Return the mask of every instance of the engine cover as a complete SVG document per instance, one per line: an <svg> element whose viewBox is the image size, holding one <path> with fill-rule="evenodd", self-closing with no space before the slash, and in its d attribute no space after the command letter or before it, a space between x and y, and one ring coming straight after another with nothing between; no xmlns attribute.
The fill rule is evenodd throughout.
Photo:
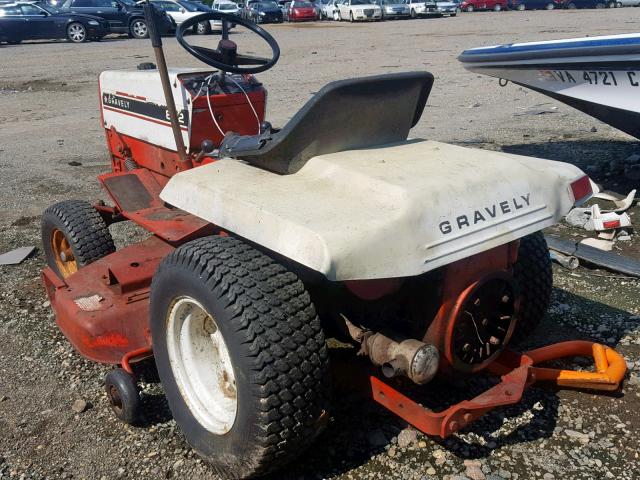
<svg viewBox="0 0 640 480"><path fill-rule="evenodd" d="M245 135L258 134L259 125L264 119L266 104L266 90L254 77L242 75L221 75L216 72L205 72L195 69L169 69L169 76L184 141L188 153L198 151L203 140L212 140L217 147L226 133L231 131ZM159 73L155 70L106 71L101 74L99 81L102 121L105 129L175 152L176 148Z"/></svg>

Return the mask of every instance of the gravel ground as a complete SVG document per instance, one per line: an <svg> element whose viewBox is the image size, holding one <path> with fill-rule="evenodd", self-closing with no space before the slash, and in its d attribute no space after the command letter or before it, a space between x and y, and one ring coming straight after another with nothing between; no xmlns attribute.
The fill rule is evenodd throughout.
<svg viewBox="0 0 640 480"><path fill-rule="evenodd" d="M640 299L638 281L602 271L581 269L571 272L557 268L551 312L528 344L535 346L565 339L593 339L616 347L627 359L631 371L620 394L600 395L532 387L520 405L490 413L468 429L442 443L417 433L397 418L346 388L336 388L334 416L312 450L301 455L299 462L273 478L461 479L639 479L639 447ZM595 181L624 195L634 184L615 166L639 149L638 141L570 108L535 93L511 85L501 89L495 80L466 73L455 59L461 50L475 45L638 31L640 23L636 8L599 11L468 13L455 18L351 25L333 23L268 27L283 47L279 65L260 76L269 89L269 120L280 126L325 82L351 76L427 68L437 79L427 110L412 135L465 145L568 161L589 169ZM40 251L20 265L0 268L0 478L138 478L212 478L211 473L189 448L174 424L151 365L144 369L143 395L147 418L140 429L119 424L109 410L101 385L108 368L81 359L58 331L38 277L44 259ZM94 176L109 167L99 119L96 79L101 70L133 67L152 58L148 42L114 38L98 43L71 45L61 42L41 42L0 49L0 253L23 245L39 245L39 216L49 203L73 197L91 200L104 197ZM165 40L169 64L185 66L199 65L171 39ZM436 400L462 394L459 387L434 383L423 394ZM132 226L116 225L112 229L118 245L129 243L143 234ZM630 242L615 247L639 259L637 235ZM246 33L233 36L251 52ZM72 406L78 399L87 403L79 414ZM478 377L470 387L481 388L486 380ZM631 217L638 220L638 206Z"/></svg>

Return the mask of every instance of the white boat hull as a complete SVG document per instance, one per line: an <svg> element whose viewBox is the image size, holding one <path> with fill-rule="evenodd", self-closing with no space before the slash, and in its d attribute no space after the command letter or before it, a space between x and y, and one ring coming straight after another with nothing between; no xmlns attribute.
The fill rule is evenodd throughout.
<svg viewBox="0 0 640 480"><path fill-rule="evenodd" d="M607 43L614 41L616 37L565 40L554 42L541 42L529 44L521 44L475 49L465 52L460 58L466 69L509 81L532 89L550 96L640 139L640 36L638 36L638 45L614 45L618 53ZM571 47L575 44L594 42L594 46L588 49ZM598 55L598 49L606 49L607 55ZM565 55L569 51L582 54ZM625 40L636 38L625 36Z"/></svg>

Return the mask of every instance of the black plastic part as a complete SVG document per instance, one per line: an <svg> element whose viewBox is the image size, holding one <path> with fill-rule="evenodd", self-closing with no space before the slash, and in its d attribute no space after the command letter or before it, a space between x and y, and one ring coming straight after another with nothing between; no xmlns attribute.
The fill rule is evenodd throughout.
<svg viewBox="0 0 640 480"><path fill-rule="evenodd" d="M105 388L111 407L118 419L130 425L135 425L140 421L141 402L135 377L121 368L116 368L108 373L105 378Z"/></svg>
<svg viewBox="0 0 640 480"><path fill-rule="evenodd" d="M158 19L162 14L150 1L146 1L143 8L149 34L150 39L153 47L162 47L162 42L160 34L158 27Z"/></svg>
<svg viewBox="0 0 640 480"><path fill-rule="evenodd" d="M226 14L217 11L213 11L192 17L181 23L176 32L176 37L181 46L194 56L206 64L224 72L246 74L253 74L265 71L273 67L278 60L280 55L279 45L273 37L265 30L253 22L234 15ZM270 58L257 57L237 53L237 45L228 39L228 24L238 24L257 34L270 46L272 53ZM219 43L217 49L213 49L199 46L191 45L184 39L184 35L195 25L201 22L219 20L223 23L222 38Z"/></svg>
<svg viewBox="0 0 640 480"><path fill-rule="evenodd" d="M215 145L213 141L209 139L206 139L202 141L200 146L202 151L207 154L212 153L215 149Z"/></svg>
<svg viewBox="0 0 640 480"><path fill-rule="evenodd" d="M154 70L157 68L155 64L152 62L143 62L139 64L138 63L137 70Z"/></svg>
<svg viewBox="0 0 640 480"><path fill-rule="evenodd" d="M433 84L433 75L427 72L408 72L351 79L329 83L310 99L278 133L267 131L259 135L249 136L230 134L225 137L220 148L221 154L244 160L254 165L281 174L295 173L311 158L318 155L403 141L407 139L409 131L420 119Z"/></svg>

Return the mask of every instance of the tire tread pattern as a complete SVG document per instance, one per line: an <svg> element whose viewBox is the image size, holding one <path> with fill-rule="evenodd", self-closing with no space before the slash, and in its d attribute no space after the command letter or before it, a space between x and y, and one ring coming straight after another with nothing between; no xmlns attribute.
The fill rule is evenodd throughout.
<svg viewBox="0 0 640 480"><path fill-rule="evenodd" d="M549 306L551 296L553 280L552 268L547 245L543 233L540 231L521 238L518 253L518 258L514 268L514 277L520 291L521 299L519 318L512 339L514 343L522 342L527 337L532 334L542 320Z"/></svg>
<svg viewBox="0 0 640 480"><path fill-rule="evenodd" d="M160 266L155 278L165 269L174 267L191 269L196 272L212 292L232 313L231 324L236 333L244 338L252 358L253 371L247 374L260 406L255 437L247 441L243 467L212 465L222 477L246 477L265 474L289 462L309 445L318 433L317 421L326 406L328 361L328 352L320 322L310 297L298 277L256 249L233 237L206 237L185 244L167 257Z"/></svg>
<svg viewBox="0 0 640 480"><path fill-rule="evenodd" d="M104 220L90 203L80 200L67 200L52 205L46 209L43 215L43 230L51 225L60 228L72 248L79 267L85 266L111 253L116 250L112 237ZM49 239L50 235L43 231L43 238Z"/></svg>

